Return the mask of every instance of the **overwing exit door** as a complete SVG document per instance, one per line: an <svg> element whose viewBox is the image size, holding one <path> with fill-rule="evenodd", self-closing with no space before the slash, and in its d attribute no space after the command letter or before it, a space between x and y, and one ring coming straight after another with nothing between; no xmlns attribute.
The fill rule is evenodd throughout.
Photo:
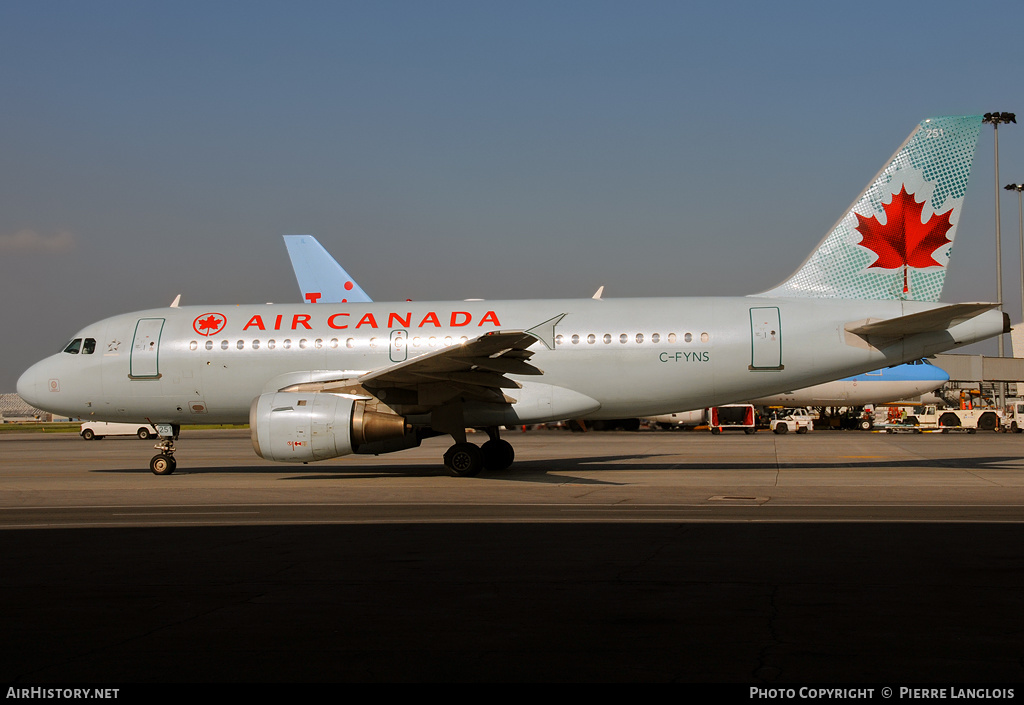
<svg viewBox="0 0 1024 705"><path fill-rule="evenodd" d="M408 340L407 332L403 330L395 330L391 332L390 341L390 360L393 362L402 362L406 360L408 355L408 350L407 346Z"/></svg>

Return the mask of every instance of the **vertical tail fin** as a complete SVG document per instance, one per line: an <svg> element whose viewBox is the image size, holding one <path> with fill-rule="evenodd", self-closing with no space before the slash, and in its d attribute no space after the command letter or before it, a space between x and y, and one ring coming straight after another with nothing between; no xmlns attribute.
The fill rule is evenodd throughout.
<svg viewBox="0 0 1024 705"><path fill-rule="evenodd" d="M759 296L870 299L939 300L969 178L982 116L928 118L920 123L809 257L789 279Z"/></svg>
<svg viewBox="0 0 1024 705"><path fill-rule="evenodd" d="M304 303L371 302L370 298L352 278L322 246L315 237L307 235L283 235L284 239L303 298Z"/></svg>

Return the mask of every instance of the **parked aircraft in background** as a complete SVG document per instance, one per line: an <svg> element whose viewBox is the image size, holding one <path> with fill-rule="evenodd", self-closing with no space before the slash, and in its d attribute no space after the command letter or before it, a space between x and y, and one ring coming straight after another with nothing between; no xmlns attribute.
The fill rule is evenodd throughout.
<svg viewBox="0 0 1024 705"><path fill-rule="evenodd" d="M309 303L350 303L371 302L370 298L363 290L319 243L316 238L306 235L283 235L284 240L300 289L303 301Z"/></svg>
<svg viewBox="0 0 1024 705"><path fill-rule="evenodd" d="M950 380L948 374L942 369L923 360L886 368L806 388L751 400L747 403L757 406L810 407L854 407L883 404L925 396ZM649 417L648 421L659 424L689 426L700 425L706 422L704 408Z"/></svg>
<svg viewBox="0 0 1024 705"><path fill-rule="evenodd" d="M274 461L307 462L357 453L383 453L416 446L426 437L449 433L455 442L444 455L445 465L456 476L509 467L515 455L511 445L497 436L501 426L577 418L604 419L646 416L767 396L917 359L1007 332L1009 320L990 303L940 304L940 295L981 123L981 116L925 119L912 133L798 271L773 290L749 297L476 301L213 306L156 309L115 316L83 328L63 350L28 369L18 381L18 394L39 408L85 419L150 422L161 437L160 451L149 464L156 475L174 472L174 439L181 423L250 423L254 448L260 456ZM483 428L491 438L481 447L466 441L466 427Z"/></svg>
<svg viewBox="0 0 1024 705"><path fill-rule="evenodd" d="M936 390L950 379L945 371L921 359L911 363L871 371L858 375L750 401L753 405L764 406L817 407L828 406L862 406L912 398ZM289 252L295 275L301 291L305 292L322 286L326 282L355 282L352 278L313 236L284 236ZM662 423L675 423L680 412L653 419ZM320 298L321 303L337 303L328 293L327 298ZM600 299L603 292L602 287L594 297ZM314 271L318 273L315 280L308 275Z"/></svg>
<svg viewBox="0 0 1024 705"><path fill-rule="evenodd" d="M923 360L912 363L881 369L802 389L750 400L752 404L761 406L817 407L863 406L869 404L880 404L913 398L934 391L949 381L949 376L944 370Z"/></svg>

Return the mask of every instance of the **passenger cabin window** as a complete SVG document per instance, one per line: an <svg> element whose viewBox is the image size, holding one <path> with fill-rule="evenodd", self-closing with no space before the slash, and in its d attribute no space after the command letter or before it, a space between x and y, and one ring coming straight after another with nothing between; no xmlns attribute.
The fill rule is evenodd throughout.
<svg viewBox="0 0 1024 705"><path fill-rule="evenodd" d="M82 339L74 339L67 345L63 352L71 354L78 354L80 351Z"/></svg>

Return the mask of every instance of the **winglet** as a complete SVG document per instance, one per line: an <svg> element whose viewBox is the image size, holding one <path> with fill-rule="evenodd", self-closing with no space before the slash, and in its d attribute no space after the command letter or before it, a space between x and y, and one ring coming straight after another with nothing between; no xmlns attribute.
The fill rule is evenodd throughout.
<svg viewBox="0 0 1024 705"><path fill-rule="evenodd" d="M178 308L180 303L181 295L182 294L178 294L170 305L171 308Z"/></svg>
<svg viewBox="0 0 1024 705"><path fill-rule="evenodd" d="M535 337L543 343L548 349L554 350L555 326L568 314L562 313L525 331L527 333Z"/></svg>
<svg viewBox="0 0 1024 705"><path fill-rule="evenodd" d="M592 297L593 299L597 300L601 300L603 296L604 286L605 285L601 285Z"/></svg>

